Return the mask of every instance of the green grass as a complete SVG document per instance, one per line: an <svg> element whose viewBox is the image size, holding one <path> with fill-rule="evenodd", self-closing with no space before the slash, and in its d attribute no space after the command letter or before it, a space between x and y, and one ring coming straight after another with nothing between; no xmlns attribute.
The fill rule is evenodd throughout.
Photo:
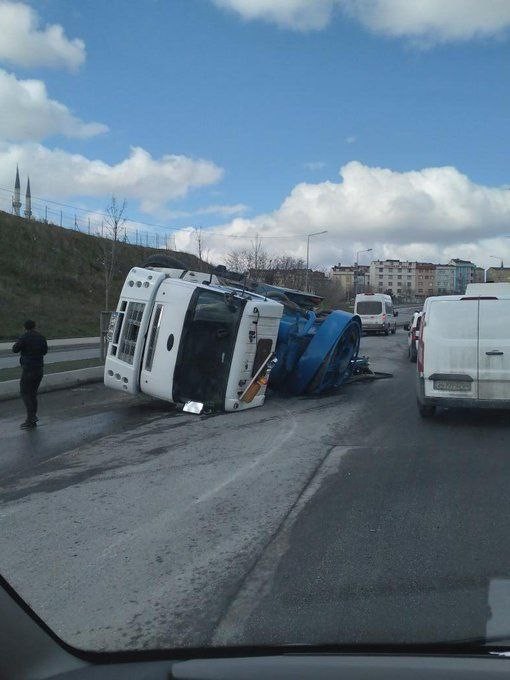
<svg viewBox="0 0 510 680"><path fill-rule="evenodd" d="M93 358L91 359L85 359L81 360L60 362L48 364L44 365L44 373L48 374L80 369L102 365L99 358ZM8 380L19 379L21 375L21 367L19 366L10 368L0 369L0 382Z"/></svg>
<svg viewBox="0 0 510 680"><path fill-rule="evenodd" d="M48 339L93 336L99 336L99 315L104 307L104 275L101 261L104 239L36 221L28 220L0 211L0 341L15 340L22 331L22 324L28 318L33 318L37 323L38 328ZM110 297L112 309L116 307L118 296L126 275L131 267L141 265L147 256L159 251L125 243L118 243L118 264ZM169 253L173 255L191 269L204 269L197 257L187 253Z"/></svg>

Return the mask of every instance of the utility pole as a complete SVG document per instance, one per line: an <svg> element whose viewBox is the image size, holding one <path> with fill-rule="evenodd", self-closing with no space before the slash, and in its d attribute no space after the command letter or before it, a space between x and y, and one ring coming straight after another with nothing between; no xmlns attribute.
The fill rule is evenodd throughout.
<svg viewBox="0 0 510 680"><path fill-rule="evenodd" d="M356 260L354 270L354 293L355 297L358 291L358 276L359 256L360 254L366 252L372 252L372 248L361 250L360 250L356 252Z"/></svg>
<svg viewBox="0 0 510 680"><path fill-rule="evenodd" d="M60 211L60 227L64 226L63 225L63 221L62 208Z"/></svg>
<svg viewBox="0 0 510 680"><path fill-rule="evenodd" d="M328 230L324 230L319 232L314 232L307 235L306 263L305 282L305 291L309 293L309 260L310 238L319 235L326 234Z"/></svg>
<svg viewBox="0 0 510 680"><path fill-rule="evenodd" d="M45 207L45 223L48 223L48 215L47 217L48 212L47 205Z"/></svg>
<svg viewBox="0 0 510 680"><path fill-rule="evenodd" d="M90 236L91 231L90 216L88 219L88 233Z"/></svg>

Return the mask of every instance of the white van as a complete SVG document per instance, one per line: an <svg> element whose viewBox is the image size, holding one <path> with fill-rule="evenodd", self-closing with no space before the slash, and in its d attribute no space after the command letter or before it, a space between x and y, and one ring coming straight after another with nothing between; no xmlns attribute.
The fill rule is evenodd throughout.
<svg viewBox="0 0 510 680"><path fill-rule="evenodd" d="M477 287L477 295L431 297L425 300L418 351L417 395L420 414L425 417L432 416L437 406L492 408L510 408L510 285L506 293L482 289L492 294L480 295Z"/></svg>
<svg viewBox="0 0 510 680"><path fill-rule="evenodd" d="M387 335L390 333L395 334L396 330L396 322L393 318L398 316L398 312L393 310L392 296L378 293L364 293L362 294L357 294L355 300L354 313L360 316L364 332L378 332Z"/></svg>

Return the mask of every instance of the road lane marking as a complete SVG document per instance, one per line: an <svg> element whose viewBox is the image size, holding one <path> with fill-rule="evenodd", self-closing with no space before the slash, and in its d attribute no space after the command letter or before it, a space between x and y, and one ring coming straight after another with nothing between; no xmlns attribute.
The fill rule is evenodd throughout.
<svg viewBox="0 0 510 680"><path fill-rule="evenodd" d="M217 624L210 643L215 646L240 644L246 641L244 629L252 614L262 600L270 591L272 583L280 562L290 546L290 537L294 524L305 507L320 489L330 475L338 473L343 459L351 451L367 448L365 446L333 446L317 466L289 511L266 545L262 549L253 566L247 573L238 591L233 597L226 610Z"/></svg>

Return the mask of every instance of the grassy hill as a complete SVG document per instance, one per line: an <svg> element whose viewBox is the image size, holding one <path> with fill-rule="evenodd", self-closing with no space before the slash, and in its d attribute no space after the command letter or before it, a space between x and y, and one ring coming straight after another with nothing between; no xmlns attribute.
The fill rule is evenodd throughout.
<svg viewBox="0 0 510 680"><path fill-rule="evenodd" d="M0 211L0 341L12 340L19 335L25 318L34 318L40 331L49 338L93 336L99 335L99 315L104 307L104 274L101 262L104 239L36 221L31 221ZM147 255L159 251L119 242L118 265L110 298L114 307L126 274L131 267L142 264ZM187 253L173 253L169 250L168 255L174 255L191 269L205 269L197 257Z"/></svg>

